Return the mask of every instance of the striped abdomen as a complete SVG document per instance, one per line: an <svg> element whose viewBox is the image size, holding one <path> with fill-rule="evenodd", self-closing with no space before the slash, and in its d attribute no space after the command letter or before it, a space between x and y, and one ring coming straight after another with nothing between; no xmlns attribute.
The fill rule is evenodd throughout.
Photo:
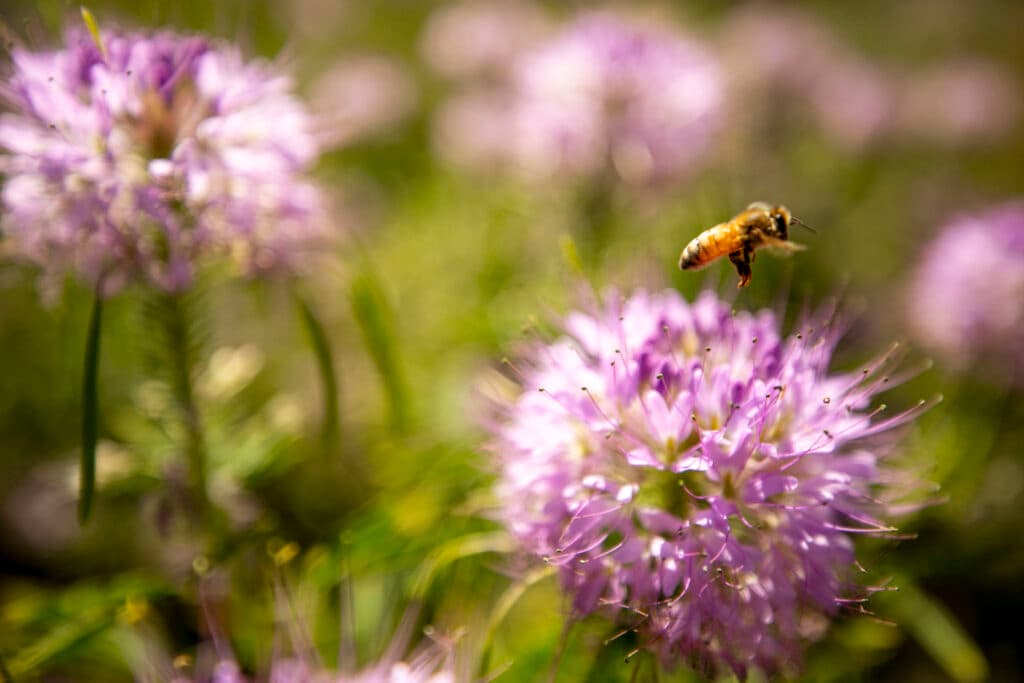
<svg viewBox="0 0 1024 683"><path fill-rule="evenodd" d="M688 243L681 253L679 261L679 268L685 270L699 269L707 265L716 259L738 250L742 247L742 230L732 222L717 225L704 231Z"/></svg>

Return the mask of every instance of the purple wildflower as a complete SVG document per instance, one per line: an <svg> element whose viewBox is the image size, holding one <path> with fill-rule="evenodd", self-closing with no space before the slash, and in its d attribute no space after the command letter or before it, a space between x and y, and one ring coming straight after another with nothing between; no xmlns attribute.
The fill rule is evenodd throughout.
<svg viewBox="0 0 1024 683"><path fill-rule="evenodd" d="M557 36L520 60L515 73L519 102L515 115L518 162L528 171L539 173L565 172L574 175L595 174L610 166L625 182L639 183L675 178L687 173L710 146L721 98L721 88L715 63L699 45L659 27L646 27L609 14L589 14L575 20Z"/></svg>
<svg viewBox="0 0 1024 683"><path fill-rule="evenodd" d="M376 665L357 674L340 674L321 667L316 667L294 659L284 659L275 662L267 679L268 683L454 683L455 679L450 670L438 670L436 663L428 660L415 661L411 664L403 662L386 662ZM242 673L237 664L232 660L225 660L217 663L210 678L195 679L215 683L251 683L252 679ZM179 677L174 679L171 683L193 683L193 679Z"/></svg>
<svg viewBox="0 0 1024 683"><path fill-rule="evenodd" d="M261 680L270 683L454 683L456 679L456 642L460 635L444 636L429 628L424 631L430 639L407 652L417 614L416 609L407 612L384 652L357 672L353 671L355 652L343 646L337 670L329 667L322 662L309 637L305 625L293 616L287 618L285 631L289 634L285 640L291 641L292 648L283 648L280 642L275 645L269 664L262 675L255 677L245 674L237 662L225 637L213 628L213 640L200 645L194 667L190 657L184 658L185 667L175 675L167 676L167 656L158 654L152 646L148 657L140 663L152 671L152 675L140 675L141 680L170 680L174 683L254 683ZM297 650L297 654L286 654L287 650Z"/></svg>
<svg viewBox="0 0 1024 683"><path fill-rule="evenodd" d="M236 49L201 38L162 32L150 35L104 31L100 47L84 29L68 31L64 48L49 52L12 51L12 70L0 92L12 111L0 117L0 170L7 177L2 197L5 233L13 253L41 266L51 282L70 271L109 294L137 279L173 293L189 286L199 261L209 256L228 257L246 274L294 264L295 249L322 235L321 196L303 175L318 155L305 110L290 93L291 82L265 63L244 61Z"/></svg>
<svg viewBox="0 0 1024 683"><path fill-rule="evenodd" d="M916 415L924 405L881 421L868 403L890 381L883 375L893 354L849 373L829 374L828 365L840 332L830 319L783 340L772 312L736 313L710 292L690 304L672 290L659 294L640 292L625 300L613 296L594 314L573 313L564 321L568 336L534 349L533 364L523 373L523 390L496 427L492 447L502 466L499 487L504 522L526 549L558 567L577 617L598 612L614 615L669 667L684 662L708 671L730 668L742 676L750 666L773 672L797 666L803 644L820 636L839 607L872 591L854 583L854 532L882 534L892 531L883 518L897 509L885 501L887 483L896 496L907 493L895 484L899 471L882 463L889 450L888 431Z"/></svg>
<svg viewBox="0 0 1024 683"><path fill-rule="evenodd" d="M954 145L966 145L995 142L1006 136L1020 120L1022 93L1013 76L998 64L975 58L936 65L906 77L905 82L899 90L901 94L895 125L899 134L917 136L925 140Z"/></svg>
<svg viewBox="0 0 1024 683"><path fill-rule="evenodd" d="M500 76L514 59L533 45L547 32L549 22L542 9L533 3L522 0L464 0L460 2L444 4L430 15L421 40L421 50L424 60L437 72L451 79Z"/></svg>
<svg viewBox="0 0 1024 683"><path fill-rule="evenodd" d="M610 13L592 13L581 16L552 37L520 55L508 68L508 77L502 88L478 89L482 93L443 109L438 131L441 154L457 161L481 162L506 167L534 180L552 177L595 178L612 172L628 184L645 185L677 179L689 173L712 144L722 92L716 65L701 46L662 27L641 25Z"/></svg>
<svg viewBox="0 0 1024 683"><path fill-rule="evenodd" d="M390 133L408 118L415 110L418 97L415 82L399 62L385 57L368 55L348 58L329 67L313 83L309 105L317 122L317 137L325 147L338 148Z"/></svg>
<svg viewBox="0 0 1024 683"><path fill-rule="evenodd" d="M909 314L917 336L922 343L938 352L955 368L963 369L979 361L990 369L996 368L1005 377L1012 376L1017 383L1024 381L1024 273L1024 199L989 208L977 214L960 217L946 226L926 249L910 287L908 299Z"/></svg>

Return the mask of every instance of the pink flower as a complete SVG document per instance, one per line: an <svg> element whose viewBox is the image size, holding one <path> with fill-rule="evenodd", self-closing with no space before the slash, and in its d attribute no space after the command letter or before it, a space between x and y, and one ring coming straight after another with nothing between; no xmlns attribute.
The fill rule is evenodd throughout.
<svg viewBox="0 0 1024 683"><path fill-rule="evenodd" d="M891 499L908 494L894 469L886 464L895 427L912 419L924 406L882 420L871 399L887 385L890 356L847 373L830 373L829 362L840 332L832 319L802 326L798 334L784 339L772 312L736 313L710 292L690 304L673 291L654 294L639 292L624 300L612 295L594 313L571 313L565 320L566 337L533 347L521 394L505 407L490 444L501 469L499 489L503 521L527 551L558 567L577 616L600 612L637 631L644 646L658 653L667 667L686 661L708 672L729 669L741 675L754 666L773 673L796 667L804 644L819 637L840 606L871 591L856 585L853 533L887 534Z"/></svg>
<svg viewBox="0 0 1024 683"><path fill-rule="evenodd" d="M1018 200L958 218L946 225L926 249L909 288L907 304L910 319L919 342L940 354L943 359L957 369L964 370L974 365L1019 383L1024 382L1024 201Z"/></svg>
<svg viewBox="0 0 1024 683"><path fill-rule="evenodd" d="M51 283L70 271L108 295L136 280L173 293L189 287L198 263L209 257L228 257L246 274L294 264L299 248L324 237L321 195L304 175L318 157L307 114L290 92L291 82L266 63L244 61L236 49L197 37L161 32L152 35L103 31L103 51L85 30L71 30L62 49L42 52L13 50L13 70L0 91L12 110L0 117L0 168L6 178L2 197L3 229L14 254L41 267Z"/></svg>

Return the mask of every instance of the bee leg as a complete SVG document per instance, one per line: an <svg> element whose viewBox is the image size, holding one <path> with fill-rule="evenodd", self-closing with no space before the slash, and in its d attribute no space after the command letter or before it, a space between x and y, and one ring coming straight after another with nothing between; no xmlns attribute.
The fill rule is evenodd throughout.
<svg viewBox="0 0 1024 683"><path fill-rule="evenodd" d="M751 280L752 274L751 264L753 259L753 250L746 248L729 253L729 260L733 263L740 278L737 287L742 288L747 286Z"/></svg>

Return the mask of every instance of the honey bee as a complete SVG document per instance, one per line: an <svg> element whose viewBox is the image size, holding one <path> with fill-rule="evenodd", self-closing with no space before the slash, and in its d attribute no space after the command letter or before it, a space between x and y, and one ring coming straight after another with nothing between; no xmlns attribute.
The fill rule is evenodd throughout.
<svg viewBox="0 0 1024 683"><path fill-rule="evenodd" d="M704 267L726 254L735 267L739 276L738 288L746 287L750 283L752 275L751 265L755 258L756 249L771 248L791 252L803 250L805 246L788 241L788 228L795 223L813 232L811 228L793 216L786 207L756 201L730 220L707 229L690 241L682 251L679 260L679 268L683 270L696 270Z"/></svg>

